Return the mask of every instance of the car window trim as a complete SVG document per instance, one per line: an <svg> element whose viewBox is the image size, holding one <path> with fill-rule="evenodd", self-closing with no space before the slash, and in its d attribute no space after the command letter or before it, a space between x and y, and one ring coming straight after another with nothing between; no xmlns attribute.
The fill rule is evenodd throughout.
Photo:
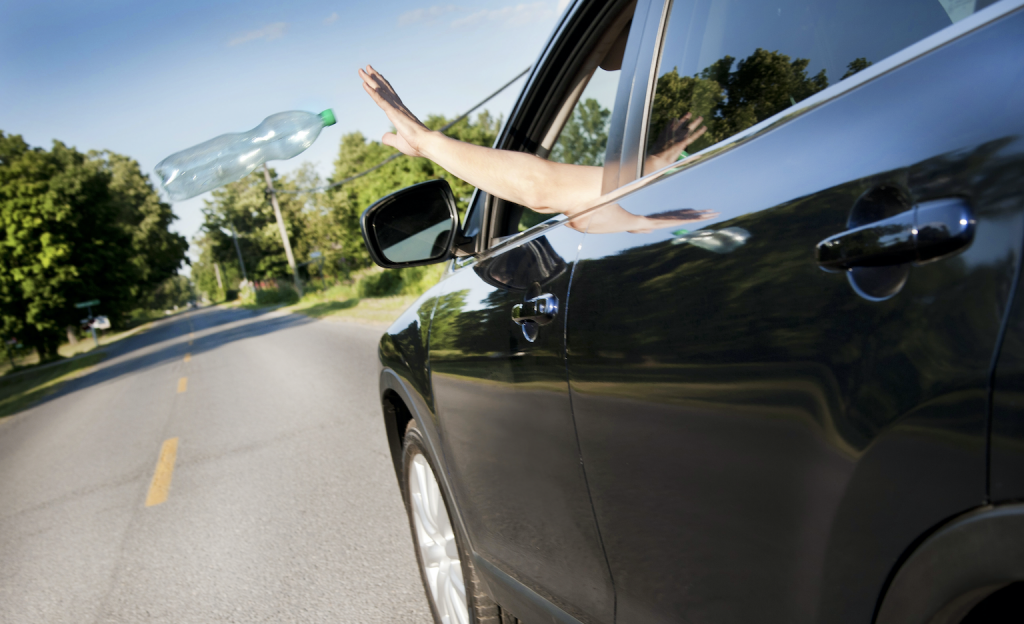
<svg viewBox="0 0 1024 624"><path fill-rule="evenodd" d="M619 15L614 18L609 26L609 30L599 39L597 44L589 53L581 66L571 81L573 85L569 91L560 109L553 119L541 142L540 149L537 155L548 158L563 129L589 83L609 49L614 44L615 38L608 40L608 32L616 31L616 37L622 28L634 19L639 5L638 0L627 1L621 9ZM626 11L632 4L632 14L626 15Z"/></svg>
<svg viewBox="0 0 1024 624"><path fill-rule="evenodd" d="M639 107L641 123L638 127L639 132L635 141L637 153L635 160L636 165L629 180L635 179L641 176L647 135L647 125L645 121L650 117L650 110L653 103L653 91L652 86L655 82L663 45L665 30L671 10L672 0L663 0L660 14L654 36L652 55L645 57L645 61L650 61L646 65L647 81L644 89L638 92L642 100L642 106ZM620 172L619 184L624 181ZM639 76L641 72L637 72L635 76ZM652 14L651 19L655 18Z"/></svg>

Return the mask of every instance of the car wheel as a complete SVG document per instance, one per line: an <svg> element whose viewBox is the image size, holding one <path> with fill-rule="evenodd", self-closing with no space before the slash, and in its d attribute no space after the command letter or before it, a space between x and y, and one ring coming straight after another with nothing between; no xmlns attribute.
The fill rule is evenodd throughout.
<svg viewBox="0 0 1024 624"><path fill-rule="evenodd" d="M434 619L437 624L498 624L502 621L498 607L481 589L464 545L465 539L452 521L447 498L435 475L435 463L428 453L421 432L415 427L415 421L410 421L404 439L402 490L411 528L419 568Z"/></svg>

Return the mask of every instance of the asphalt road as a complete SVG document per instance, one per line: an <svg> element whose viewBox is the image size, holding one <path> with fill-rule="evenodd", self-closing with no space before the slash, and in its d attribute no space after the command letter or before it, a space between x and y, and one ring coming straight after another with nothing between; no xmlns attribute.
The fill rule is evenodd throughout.
<svg viewBox="0 0 1024 624"><path fill-rule="evenodd" d="M300 316L212 308L164 320L149 331L107 347L110 356L95 369L26 411L0 421L0 623L112 622L430 622L376 399L376 343L381 331L357 325L316 321ZM176 458L157 464L166 441L177 438Z"/></svg>

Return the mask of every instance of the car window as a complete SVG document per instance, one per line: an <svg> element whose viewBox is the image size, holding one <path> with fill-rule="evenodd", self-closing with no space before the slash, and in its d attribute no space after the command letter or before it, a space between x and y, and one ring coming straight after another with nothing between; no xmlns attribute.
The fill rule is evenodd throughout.
<svg viewBox="0 0 1024 624"><path fill-rule="evenodd" d="M551 145L542 145L542 153L548 152L548 158L556 162L588 166L603 166L604 162L611 116L621 72L622 58L627 42L631 24L630 18L635 10L635 3L631 2L622 11L619 17L602 37L591 53L592 59L581 77L582 91L574 88L565 103L565 107L572 106L570 114L561 121L556 120L556 125L562 123L561 128L552 128L558 135ZM510 228L509 234L521 232L553 217L522 207L514 228Z"/></svg>
<svg viewBox="0 0 1024 624"><path fill-rule="evenodd" d="M558 137L549 156L549 160L569 164L592 166L603 166L605 157L611 114L621 69L609 71L599 67L593 73ZM538 213L532 210L523 209L516 231L522 232L552 217L554 215Z"/></svg>
<svg viewBox="0 0 1024 624"><path fill-rule="evenodd" d="M770 3L759 0L673 0L664 32L647 126L643 174L649 173L736 134L976 11L989 2L982 0L780 0ZM679 149L679 138L689 130L692 142Z"/></svg>
<svg viewBox="0 0 1024 624"><path fill-rule="evenodd" d="M562 130L549 158L551 160L562 163L595 166L602 166L604 162L611 112L615 97L620 70L607 71L599 67L595 70Z"/></svg>

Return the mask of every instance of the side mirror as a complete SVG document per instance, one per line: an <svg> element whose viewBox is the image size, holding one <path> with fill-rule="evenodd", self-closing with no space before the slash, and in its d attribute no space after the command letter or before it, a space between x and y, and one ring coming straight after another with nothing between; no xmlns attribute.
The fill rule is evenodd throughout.
<svg viewBox="0 0 1024 624"><path fill-rule="evenodd" d="M375 263L384 268L400 268L440 263L453 257L453 245L459 223L454 196L447 181L439 179L417 184L397 191L381 199L368 208L361 216L361 229L371 257Z"/></svg>

